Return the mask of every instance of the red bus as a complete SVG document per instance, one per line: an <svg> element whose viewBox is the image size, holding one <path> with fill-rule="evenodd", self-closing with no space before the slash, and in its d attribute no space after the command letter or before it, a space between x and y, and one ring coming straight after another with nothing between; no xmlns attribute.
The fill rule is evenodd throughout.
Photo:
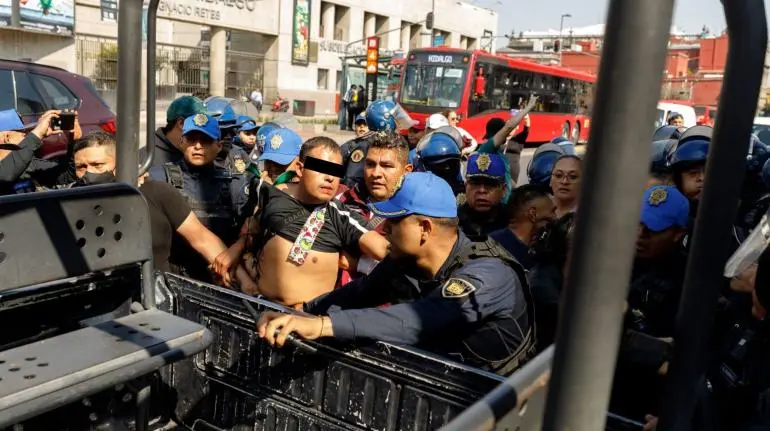
<svg viewBox="0 0 770 431"><path fill-rule="evenodd" d="M493 116L508 120L512 109L523 107L531 94L539 96L538 104L531 114L531 126L528 142L546 142L560 135L575 142L583 142L587 140L590 125L589 113L593 97L593 89L596 77L592 75L497 55L480 50L472 51L440 47L411 50L407 57L406 68L403 74L399 102L412 118L423 120L431 114L450 109L456 110L461 119L459 126L465 129L480 142L485 133L485 125Z"/></svg>

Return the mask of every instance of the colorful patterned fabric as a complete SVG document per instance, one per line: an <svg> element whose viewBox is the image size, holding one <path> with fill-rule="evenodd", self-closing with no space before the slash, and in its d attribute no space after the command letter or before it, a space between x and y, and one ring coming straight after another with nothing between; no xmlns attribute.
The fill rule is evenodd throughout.
<svg viewBox="0 0 770 431"><path fill-rule="evenodd" d="M325 221L326 210L326 206L315 208L302 228L289 253L288 259L298 265L303 265Z"/></svg>

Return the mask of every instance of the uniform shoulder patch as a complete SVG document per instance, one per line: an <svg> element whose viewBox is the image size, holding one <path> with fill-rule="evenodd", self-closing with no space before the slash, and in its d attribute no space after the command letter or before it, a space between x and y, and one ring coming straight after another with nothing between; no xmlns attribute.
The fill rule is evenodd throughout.
<svg viewBox="0 0 770 431"><path fill-rule="evenodd" d="M469 282L465 280L457 278L451 278L446 281L442 288L442 297L447 298L459 298L466 297L477 290L475 286Z"/></svg>
<svg viewBox="0 0 770 431"><path fill-rule="evenodd" d="M364 157L364 151L360 149L356 149L351 155L350 157L351 161L355 163L359 163Z"/></svg>
<svg viewBox="0 0 770 431"><path fill-rule="evenodd" d="M244 160L241 158L237 158L236 160L235 158L233 165L237 172L241 173L245 172L246 168L246 164Z"/></svg>

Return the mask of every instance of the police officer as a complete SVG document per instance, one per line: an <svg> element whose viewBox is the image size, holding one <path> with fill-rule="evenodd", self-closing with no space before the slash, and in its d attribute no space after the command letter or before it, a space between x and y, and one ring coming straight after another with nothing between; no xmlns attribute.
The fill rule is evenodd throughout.
<svg viewBox="0 0 770 431"><path fill-rule="evenodd" d="M652 151L650 169L650 179L648 182L648 187L655 185L664 185L673 184L673 182L668 164L668 156L671 150L676 144L678 140L665 138L660 140L654 141L652 143L653 150Z"/></svg>
<svg viewBox="0 0 770 431"><path fill-rule="evenodd" d="M152 166L162 166L167 163L172 162L180 162L183 158L181 147L181 141L184 119L206 111L202 101L196 97L190 96L183 96L174 100L169 106L166 113L166 125L156 130L154 137L154 150ZM139 162L143 162L147 156L146 150L143 147L140 151Z"/></svg>
<svg viewBox="0 0 770 431"><path fill-rule="evenodd" d="M218 97L210 97L205 103L207 114L216 119L219 125L220 131L220 139L222 142L222 149L217 157L217 164L222 167L228 169L232 175L239 177L248 175L247 168L250 162L249 154L242 148L233 144L238 131L238 117L233 108L229 99Z"/></svg>
<svg viewBox="0 0 770 431"><path fill-rule="evenodd" d="M669 167L671 171L674 183L681 193L686 196L690 202L691 219L694 219L704 182L705 174L705 166L713 130L707 126L695 126L686 130L679 139L669 155Z"/></svg>
<svg viewBox="0 0 770 431"><path fill-rule="evenodd" d="M246 191L248 183L234 178L229 171L216 165L214 160L223 147L220 138L220 128L215 118L205 114L197 114L187 118L184 122L182 140L184 159L177 163L168 163L162 166L154 167L149 170L150 179L169 183L186 197L192 210L205 226L221 239L225 244L230 245L237 239L238 233L236 218L240 209L247 201ZM207 263L184 242L175 238L172 248L170 261L174 270L184 275L203 281L211 281Z"/></svg>
<svg viewBox="0 0 770 431"><path fill-rule="evenodd" d="M763 169L770 156L767 146L754 136L752 136L748 154L746 158L746 174L741 192L741 196L736 225L738 232L739 239L742 241L747 237L750 230L754 228L767 210L770 203L770 199L768 199L768 189L763 179Z"/></svg>
<svg viewBox="0 0 770 431"><path fill-rule="evenodd" d="M236 129L237 127L237 133L233 140L233 143L242 149L249 155L255 148L257 140L257 134L259 127L254 119L248 116L239 116L237 122Z"/></svg>
<svg viewBox="0 0 770 431"><path fill-rule="evenodd" d="M433 173L448 182L457 198L458 204L464 203L465 186L461 174L461 147L462 143L460 134L452 126L444 126L425 136L418 145L416 149L417 157L417 170Z"/></svg>
<svg viewBox="0 0 770 431"><path fill-rule="evenodd" d="M343 144L341 148L343 157L343 164L346 170L345 176L342 181L347 187L352 188L358 184L363 182L363 161L369 146L370 140L375 132L388 133L396 133L398 130L398 125L396 119L396 111L401 108L392 101L378 100L371 103L364 114L357 115L355 119L357 125L363 118L369 131L360 135L356 127L356 138Z"/></svg>
<svg viewBox="0 0 770 431"><path fill-rule="evenodd" d="M489 233L503 228L507 225L508 219L502 200L505 190L505 164L502 153L473 153L468 160L466 179L466 190L464 194L458 196L460 204L458 214L462 231L471 238L484 238Z"/></svg>
<svg viewBox="0 0 770 431"><path fill-rule="evenodd" d="M547 143L537 148L527 168L527 175L530 183L546 185L550 184L553 168L557 160L563 155L565 155L564 149L557 144Z"/></svg>
<svg viewBox="0 0 770 431"><path fill-rule="evenodd" d="M306 339L333 337L340 340L369 339L419 347L501 375L508 375L527 361L534 350L533 311L522 267L494 241L473 243L458 230L457 211L452 190L446 182L432 173L408 173L401 187L390 200L372 204L375 214L386 219L385 230L391 244L390 254L366 277L359 279L306 304L305 309L321 316L315 317L269 312L261 314L258 324L258 334L272 344L283 345L288 335L293 332ZM383 308L376 308L384 304L391 304Z"/></svg>

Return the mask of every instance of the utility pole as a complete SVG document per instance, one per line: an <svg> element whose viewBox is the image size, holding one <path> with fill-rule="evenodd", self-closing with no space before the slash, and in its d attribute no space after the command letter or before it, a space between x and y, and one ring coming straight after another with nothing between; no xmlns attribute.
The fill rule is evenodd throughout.
<svg viewBox="0 0 770 431"><path fill-rule="evenodd" d="M563 44L562 38L564 19L566 18L570 18L573 16L570 14L562 14L560 19L559 38L558 40L559 44L559 51L558 49L559 57L559 66L563 65L562 64L562 52L563 48L562 44Z"/></svg>

